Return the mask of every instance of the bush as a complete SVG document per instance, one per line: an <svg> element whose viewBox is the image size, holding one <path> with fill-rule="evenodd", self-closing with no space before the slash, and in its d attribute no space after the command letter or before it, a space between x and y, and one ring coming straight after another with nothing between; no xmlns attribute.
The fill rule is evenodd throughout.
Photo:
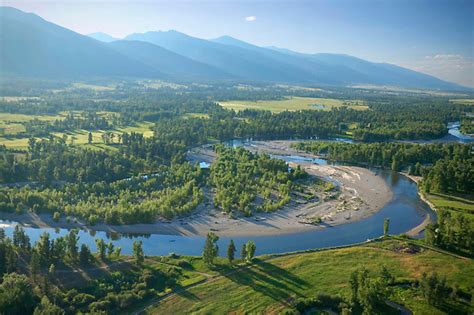
<svg viewBox="0 0 474 315"><path fill-rule="evenodd" d="M53 216L53 220L56 222L58 222L61 216L62 215L58 212L54 212Z"/></svg>

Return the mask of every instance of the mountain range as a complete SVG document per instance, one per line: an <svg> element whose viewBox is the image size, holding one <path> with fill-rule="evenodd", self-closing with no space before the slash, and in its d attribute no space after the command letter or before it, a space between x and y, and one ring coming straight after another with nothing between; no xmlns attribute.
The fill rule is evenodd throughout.
<svg viewBox="0 0 474 315"><path fill-rule="evenodd" d="M123 39L117 39L103 33L94 33L86 36L47 21L36 15L9 7L0 7L0 73L4 76L81 79L94 77L149 78L180 81L221 81L282 83L335 86L368 85L386 85L410 88L420 88L450 90L459 90L465 88L456 84L391 64L371 62L347 55L322 53L314 54L306 54L274 47L261 47L227 36L210 40L200 39L175 31L162 31L130 34Z"/></svg>

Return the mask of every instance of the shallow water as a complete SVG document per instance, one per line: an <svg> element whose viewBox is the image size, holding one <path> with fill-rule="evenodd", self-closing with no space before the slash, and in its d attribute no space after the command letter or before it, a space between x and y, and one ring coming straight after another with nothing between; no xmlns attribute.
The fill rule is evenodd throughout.
<svg viewBox="0 0 474 315"><path fill-rule="evenodd" d="M381 236L383 232L383 223L385 218L390 218L390 233L395 234L404 233L421 223L427 214L435 218L433 213L425 203L419 199L416 184L404 176L385 170L375 170L387 183L393 192L393 198L381 210L365 219L355 222L332 227L326 227L304 232L269 236L255 236L251 235L239 237L232 237L240 251L240 245L249 240L254 240L257 245L257 254L277 253L334 246L346 245L363 241ZM82 230L79 234L81 243L85 243L95 250L95 238L102 238L107 241L112 240L116 246L122 246L122 254L132 254L132 244L134 240L141 240L146 255L166 255L172 252L185 255L200 255L202 250L205 238L201 236L154 235L128 235L110 234L103 232L86 231ZM67 229L40 228L25 227L25 230L33 242L39 238L40 234L46 231L54 238L65 235L68 231ZM16 222L0 221L0 225L6 230L7 235L11 236ZM229 243L230 237L221 237L218 243L220 248L220 255L225 255L225 249ZM270 224L263 221L259 221L261 225Z"/></svg>

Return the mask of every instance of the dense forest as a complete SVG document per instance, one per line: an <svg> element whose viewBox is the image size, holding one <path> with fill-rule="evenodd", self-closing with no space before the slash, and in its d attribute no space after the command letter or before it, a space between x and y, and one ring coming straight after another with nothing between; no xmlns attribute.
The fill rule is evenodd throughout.
<svg viewBox="0 0 474 315"><path fill-rule="evenodd" d="M269 212L274 211L281 207L290 201L290 193L293 189L294 181L299 179L305 177L306 173L302 169L289 170L287 165L284 161L270 158L267 154L254 154L242 148L233 148L220 145L216 147L218 157L211 167L210 178L211 185L217 190L214 199L215 206L220 208L229 213L233 211L239 211L248 217L255 211L262 211Z"/></svg>
<svg viewBox="0 0 474 315"><path fill-rule="evenodd" d="M187 163L168 166L161 165L153 174L136 176L111 182L99 181L91 183L75 182L67 183L50 187L46 186L41 186L37 188L26 187L20 188L0 188L0 207L1 211L21 213L25 211L43 212L54 214L58 217L63 216L72 216L85 219L90 225L103 221L110 224L124 224L152 222L159 216L167 218L188 213L196 207L203 199L203 194L200 186L204 180L200 169Z"/></svg>
<svg viewBox="0 0 474 315"><path fill-rule="evenodd" d="M87 285L77 289L73 288L66 290L62 289L56 279L63 272L73 272L73 268L85 268L115 261L120 257L121 247L116 247L111 242L107 244L101 239L96 240L97 253L93 254L91 249L85 244L79 245L78 230L72 230L65 236L52 239L47 232L43 233L37 242L31 244L29 238L21 227L16 226L12 238L6 237L4 230L0 229L0 271L3 276L0 285L0 314L51 314L75 314L83 312L116 312L124 309L173 285L178 275L174 269L160 270L149 268L143 269L139 267L143 261L143 251L140 242L134 243L134 256L136 263L130 265L128 271L111 273L110 277L91 280Z"/></svg>

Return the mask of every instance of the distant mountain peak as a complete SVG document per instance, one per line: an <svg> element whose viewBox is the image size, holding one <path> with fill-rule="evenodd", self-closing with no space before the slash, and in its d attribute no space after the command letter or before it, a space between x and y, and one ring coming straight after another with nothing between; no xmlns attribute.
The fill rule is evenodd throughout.
<svg viewBox="0 0 474 315"><path fill-rule="evenodd" d="M370 62L362 59L342 54L318 54L300 53L285 49L272 47L267 48L254 45L227 35L211 40L198 38L173 30L131 34L125 38L136 42L118 41L110 35L99 32L85 36L45 20L34 14L8 7L0 7L1 31L0 67L2 74L30 77L78 78L83 77L118 77L191 79L192 80L222 80L306 84L326 86L381 85L414 88L443 89L466 89L461 86L395 65Z"/></svg>
<svg viewBox="0 0 474 315"><path fill-rule="evenodd" d="M110 35L103 32L97 32L93 33L87 34L87 36L92 38L103 42L108 43L118 40L120 39L116 38L115 38Z"/></svg>

